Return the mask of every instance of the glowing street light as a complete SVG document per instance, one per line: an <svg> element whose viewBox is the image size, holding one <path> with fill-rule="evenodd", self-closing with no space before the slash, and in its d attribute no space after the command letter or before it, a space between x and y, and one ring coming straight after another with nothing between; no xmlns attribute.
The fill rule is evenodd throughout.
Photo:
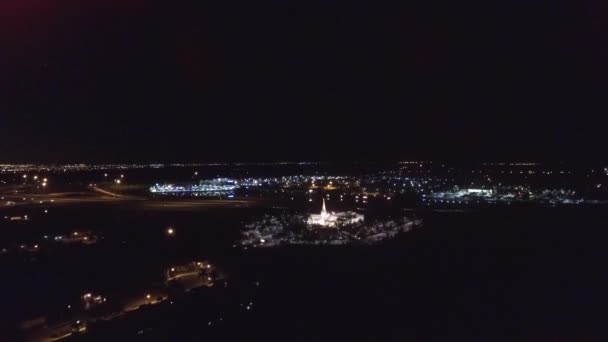
<svg viewBox="0 0 608 342"><path fill-rule="evenodd" d="M166 230L167 235L171 236L175 235L175 231L174 228L170 227Z"/></svg>

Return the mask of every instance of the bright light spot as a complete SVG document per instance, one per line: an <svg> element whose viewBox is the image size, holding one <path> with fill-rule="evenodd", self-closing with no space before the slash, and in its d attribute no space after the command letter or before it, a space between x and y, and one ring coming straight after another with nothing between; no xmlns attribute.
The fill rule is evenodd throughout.
<svg viewBox="0 0 608 342"><path fill-rule="evenodd" d="M146 299L150 299L151 297L150 293L149 295L148 293L146 296Z"/></svg>
<svg viewBox="0 0 608 342"><path fill-rule="evenodd" d="M168 228L166 232L167 234L172 236L173 235L175 234L175 230L172 228Z"/></svg>
<svg viewBox="0 0 608 342"><path fill-rule="evenodd" d="M171 272L175 272L175 268L171 268Z"/></svg>

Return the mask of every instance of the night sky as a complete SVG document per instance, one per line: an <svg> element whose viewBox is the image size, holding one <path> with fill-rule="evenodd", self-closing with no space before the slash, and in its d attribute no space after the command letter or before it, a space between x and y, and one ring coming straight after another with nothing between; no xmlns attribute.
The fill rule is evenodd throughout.
<svg viewBox="0 0 608 342"><path fill-rule="evenodd" d="M499 2L422 1L388 4L375 1L226 1L181 3L152 8L143 1L80 1L2 0L0 8L0 162L118 162L324 160L456 159L475 160L605 159L608 64L608 8L602 1L580 2L503 1Z"/></svg>

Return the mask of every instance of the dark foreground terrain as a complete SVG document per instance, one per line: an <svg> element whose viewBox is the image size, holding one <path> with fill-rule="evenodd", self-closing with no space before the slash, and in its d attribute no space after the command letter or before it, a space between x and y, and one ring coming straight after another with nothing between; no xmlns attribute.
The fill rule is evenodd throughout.
<svg viewBox="0 0 608 342"><path fill-rule="evenodd" d="M424 341L429 339L479 341L572 341L601 341L607 334L605 323L608 318L608 273L605 269L608 259L608 216L603 210L581 209L530 209L521 208L465 213L430 213L426 215L424 227L393 241L375 247L287 248L240 251L234 248L221 253L224 266L231 274L230 283L176 298L174 303L149 308L108 323L92 325L86 335L71 338L80 341L199 341L203 340L296 341L381 341Z"/></svg>

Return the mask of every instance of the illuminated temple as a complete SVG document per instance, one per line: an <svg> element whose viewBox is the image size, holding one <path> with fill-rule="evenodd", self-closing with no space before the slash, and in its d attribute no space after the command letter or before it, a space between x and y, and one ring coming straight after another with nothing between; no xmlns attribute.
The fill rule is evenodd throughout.
<svg viewBox="0 0 608 342"><path fill-rule="evenodd" d="M328 212L326 209L325 200L323 199L322 209L320 214L311 214L306 222L310 225L316 225L328 227L335 227L342 224L352 224L364 221L364 215L349 211L350 212L341 212L337 213L333 212Z"/></svg>

